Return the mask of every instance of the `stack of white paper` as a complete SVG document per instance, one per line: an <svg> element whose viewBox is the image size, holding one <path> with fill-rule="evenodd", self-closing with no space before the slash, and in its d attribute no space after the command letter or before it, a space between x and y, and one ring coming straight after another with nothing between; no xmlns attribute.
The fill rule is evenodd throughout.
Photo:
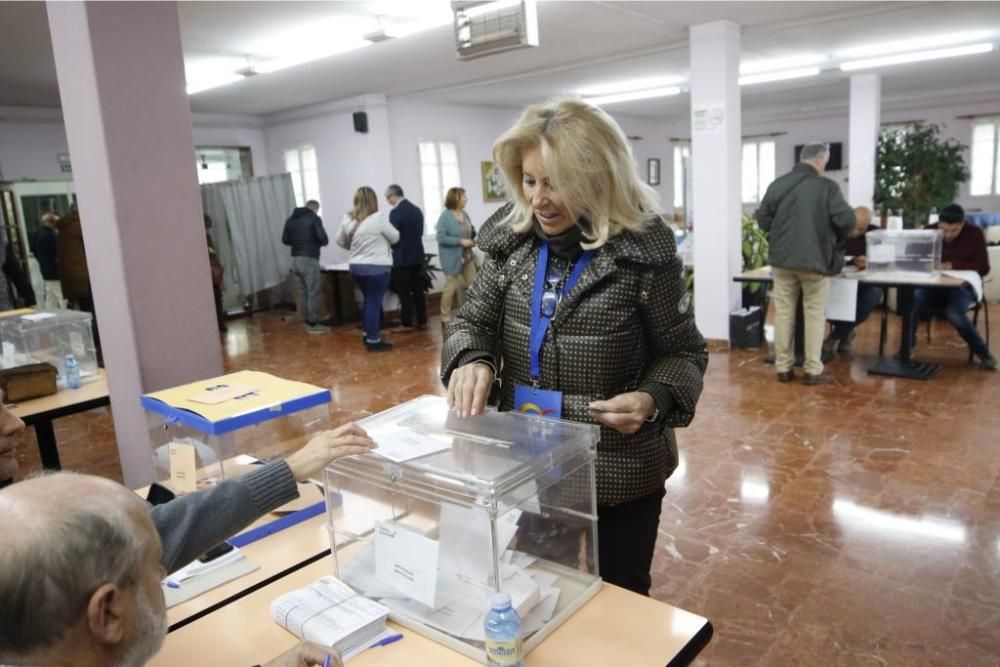
<svg viewBox="0 0 1000 667"><path fill-rule="evenodd" d="M347 585L332 577L323 577L308 587L290 592L273 601L270 608L272 619L300 639L336 648L346 660L372 645L385 630L385 621L389 612L385 606L357 594Z"/></svg>

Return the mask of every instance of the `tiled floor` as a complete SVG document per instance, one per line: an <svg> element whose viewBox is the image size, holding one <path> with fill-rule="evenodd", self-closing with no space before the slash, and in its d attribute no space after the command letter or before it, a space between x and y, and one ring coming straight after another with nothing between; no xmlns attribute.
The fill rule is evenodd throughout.
<svg viewBox="0 0 1000 667"><path fill-rule="evenodd" d="M943 363L941 374L929 383L873 377L864 372L876 349L877 322L869 322L855 344L857 355L829 365L839 384L823 387L778 384L758 351L713 353L696 422L678 434L684 460L668 484L654 569L654 597L711 618L717 634L696 664L716 666L997 666L1000 659L1000 376L966 366L966 348L946 325L935 324L933 344L921 342L917 357ZM398 348L388 354L368 354L361 348L359 331L350 325L325 336L307 336L299 325L272 315L233 323L225 340L227 369L254 368L333 388L338 421L366 415L423 393L441 392L436 373L441 335L435 319L425 332L388 334ZM120 474L108 412L95 412L56 421L61 453L66 466L118 478ZM39 467L32 434L27 434L20 454L23 472Z"/></svg>

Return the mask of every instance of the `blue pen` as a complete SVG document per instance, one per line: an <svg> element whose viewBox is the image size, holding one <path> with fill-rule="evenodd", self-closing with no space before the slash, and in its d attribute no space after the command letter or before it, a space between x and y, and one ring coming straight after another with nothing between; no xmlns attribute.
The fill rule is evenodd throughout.
<svg viewBox="0 0 1000 667"><path fill-rule="evenodd" d="M166 587L173 589L178 589L181 587L178 583L171 581L168 580L163 582Z"/></svg>
<svg viewBox="0 0 1000 667"><path fill-rule="evenodd" d="M381 639L373 644L368 648L372 648L386 646L397 641L402 639L405 636L401 634L394 634Z"/></svg>
<svg viewBox="0 0 1000 667"><path fill-rule="evenodd" d="M325 659L323 665L323 667L330 667L331 665L331 657L329 654Z"/></svg>

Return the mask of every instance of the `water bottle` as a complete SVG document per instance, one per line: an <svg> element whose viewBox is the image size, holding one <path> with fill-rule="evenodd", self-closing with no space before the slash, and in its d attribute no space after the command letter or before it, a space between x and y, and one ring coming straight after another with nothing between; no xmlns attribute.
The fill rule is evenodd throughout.
<svg viewBox="0 0 1000 667"><path fill-rule="evenodd" d="M523 650L521 638L521 620L516 612L512 607L510 594L502 592L491 594L490 601L490 609L485 619L485 646L488 666L523 667Z"/></svg>
<svg viewBox="0 0 1000 667"><path fill-rule="evenodd" d="M64 367L64 373L65 375L67 388L72 389L79 389L81 385L79 366L74 354L68 354L65 356Z"/></svg>

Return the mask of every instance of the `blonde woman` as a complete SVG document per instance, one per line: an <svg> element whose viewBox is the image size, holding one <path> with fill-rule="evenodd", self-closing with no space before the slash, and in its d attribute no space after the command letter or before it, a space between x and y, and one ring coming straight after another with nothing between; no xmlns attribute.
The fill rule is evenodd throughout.
<svg viewBox="0 0 1000 667"><path fill-rule="evenodd" d="M478 246L488 255L476 282L447 332L442 354L442 378L448 388L448 399L460 417L481 415L495 379L500 379L498 407L596 424L602 428L597 457L598 546L601 575L607 581L646 595L665 481L679 462L673 429L692 421L708 359L705 343L696 326L670 227L658 216L655 194L640 181L628 141L614 120L600 109L573 98L528 107L514 126L498 139L493 154L514 197L481 227ZM534 517L536 527L545 532L544 520Z"/></svg>
<svg viewBox="0 0 1000 667"><path fill-rule="evenodd" d="M364 186L356 190L352 209L346 214L338 234L337 244L349 251L349 266L351 274L363 295L363 324L365 333L363 343L369 352L381 352L391 350L393 345L381 339L380 331L383 298L388 288L392 263L392 244L399 242L399 232L390 223L387 216L378 212L378 197L372 188Z"/></svg>
<svg viewBox="0 0 1000 667"><path fill-rule="evenodd" d="M441 266L446 278L441 299L441 316L443 324L450 322L453 314L455 297L460 288L470 286L476 278L476 268L473 252L475 231L467 214L464 209L468 201L464 189L455 187L448 190L445 201L445 210L441 213L436 226Z"/></svg>

